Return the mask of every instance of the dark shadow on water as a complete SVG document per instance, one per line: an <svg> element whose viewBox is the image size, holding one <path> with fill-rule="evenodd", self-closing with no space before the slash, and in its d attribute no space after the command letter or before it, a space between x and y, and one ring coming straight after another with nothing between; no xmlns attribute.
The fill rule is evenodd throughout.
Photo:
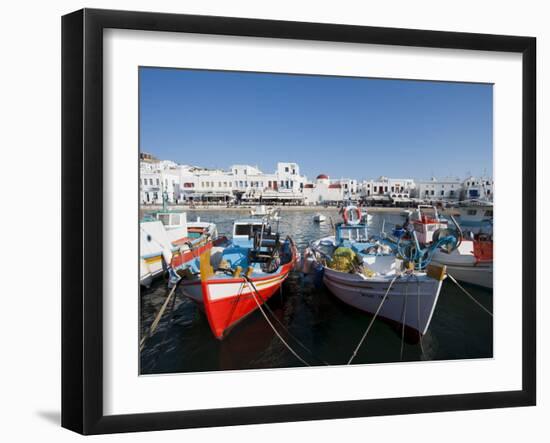
<svg viewBox="0 0 550 443"><path fill-rule="evenodd" d="M57 426L61 426L61 412L57 410L52 410L48 411L36 411L36 415L46 421Z"/></svg>

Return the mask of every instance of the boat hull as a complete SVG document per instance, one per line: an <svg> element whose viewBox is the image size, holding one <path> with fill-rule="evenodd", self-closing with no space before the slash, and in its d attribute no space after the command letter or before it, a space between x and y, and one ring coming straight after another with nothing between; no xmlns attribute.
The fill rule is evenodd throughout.
<svg viewBox="0 0 550 443"><path fill-rule="evenodd" d="M213 278L202 281L198 278L190 281L182 281L181 286L183 294L200 305L207 317L213 335L220 340L227 336L234 326L258 309L258 304L261 306L280 290L281 285L286 279L296 263L297 254L293 246L293 256L290 262L282 265L278 271L268 276L256 278L250 277L251 284L243 277Z"/></svg>
<svg viewBox="0 0 550 443"><path fill-rule="evenodd" d="M466 266L450 265L434 260L433 264L446 265L448 274L455 278L456 280L479 286L491 289L493 288L493 268L492 264L488 265Z"/></svg>
<svg viewBox="0 0 550 443"><path fill-rule="evenodd" d="M446 265L448 273L457 280L471 284L487 288L493 288L493 255L492 242L464 240L458 248L450 253L446 253L442 251L435 251L432 262L435 264Z"/></svg>
<svg viewBox="0 0 550 443"><path fill-rule="evenodd" d="M379 317L396 323L424 335L427 331L437 303L443 280L438 280L422 275L416 277L405 275L396 279L391 288L386 299L379 312ZM370 314L374 314L379 307L393 277L387 277L364 279L356 274L345 273L325 268L324 277L324 283L335 296L345 303Z"/></svg>

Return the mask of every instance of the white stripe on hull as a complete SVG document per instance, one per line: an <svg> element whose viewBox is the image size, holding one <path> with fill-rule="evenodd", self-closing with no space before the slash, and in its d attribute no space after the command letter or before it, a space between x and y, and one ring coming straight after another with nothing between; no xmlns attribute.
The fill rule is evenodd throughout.
<svg viewBox="0 0 550 443"><path fill-rule="evenodd" d="M243 281L244 282L208 284L210 300L215 301L240 295L243 296L253 294L249 284ZM202 294L202 284L196 284L194 285L184 285L183 290L184 294L198 303L203 303ZM279 276L273 279L262 281L253 282L257 290L260 291L267 289L280 284L285 280L288 274L283 277Z"/></svg>
<svg viewBox="0 0 550 443"><path fill-rule="evenodd" d="M448 274L452 275L456 280L492 289L493 287L493 266L492 265L464 266L446 265ZM434 264L438 264L436 261Z"/></svg>
<svg viewBox="0 0 550 443"><path fill-rule="evenodd" d="M442 282L422 275L417 278L404 276L397 279L394 283L380 311L379 316L399 323L403 323L403 313L405 312L404 322L406 326L425 334L428 328L436 306ZM324 282L334 295L347 304L366 312L374 314L379 306L393 277L367 279L365 280L355 274L343 273L325 268ZM407 305L405 310L405 297Z"/></svg>

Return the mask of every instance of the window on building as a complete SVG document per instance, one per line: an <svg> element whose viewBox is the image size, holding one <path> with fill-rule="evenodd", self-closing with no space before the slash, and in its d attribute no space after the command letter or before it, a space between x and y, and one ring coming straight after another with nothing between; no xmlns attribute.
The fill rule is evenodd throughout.
<svg viewBox="0 0 550 443"><path fill-rule="evenodd" d="M429 190L425 190L425 195L428 196L429 194Z"/></svg>
<svg viewBox="0 0 550 443"><path fill-rule="evenodd" d="M384 189L385 192L388 192L388 186L385 186Z"/></svg>
<svg viewBox="0 0 550 443"><path fill-rule="evenodd" d="M285 167L285 172L289 172L289 168L287 167Z"/></svg>
<svg viewBox="0 0 550 443"><path fill-rule="evenodd" d="M489 189L488 188L486 192L488 196L489 195L491 194L491 190Z"/></svg>
<svg viewBox="0 0 550 443"><path fill-rule="evenodd" d="M451 197L454 197L455 193L454 189L453 191L452 189L449 194Z"/></svg>
<svg viewBox="0 0 550 443"><path fill-rule="evenodd" d="M444 196L445 192L444 190L441 190L440 193L441 196Z"/></svg>
<svg viewBox="0 0 550 443"><path fill-rule="evenodd" d="M280 186L283 187L284 187L284 181L281 180L280 182Z"/></svg>
<svg viewBox="0 0 550 443"><path fill-rule="evenodd" d="M374 186L373 188L373 192L375 192L376 194L377 190L377 186Z"/></svg>
<svg viewBox="0 0 550 443"><path fill-rule="evenodd" d="M160 181L157 177L156 182L157 186L160 185ZM151 186L153 183L151 179L151 181Z"/></svg>
<svg viewBox="0 0 550 443"><path fill-rule="evenodd" d="M432 188L431 193L432 196L435 195L435 192Z"/></svg>
<svg viewBox="0 0 550 443"><path fill-rule="evenodd" d="M295 175L296 173L295 169L292 169L292 174Z"/></svg>

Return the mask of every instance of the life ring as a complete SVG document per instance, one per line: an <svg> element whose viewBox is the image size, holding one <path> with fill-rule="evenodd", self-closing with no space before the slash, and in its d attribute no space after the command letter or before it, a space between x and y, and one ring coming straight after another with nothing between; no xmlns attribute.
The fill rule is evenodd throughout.
<svg viewBox="0 0 550 443"><path fill-rule="evenodd" d="M356 225L360 223L361 219L361 213L360 209L355 206L349 206L345 208L344 207L343 215L344 223L347 224L352 225ZM350 216L353 211L357 215L355 219L351 217Z"/></svg>

